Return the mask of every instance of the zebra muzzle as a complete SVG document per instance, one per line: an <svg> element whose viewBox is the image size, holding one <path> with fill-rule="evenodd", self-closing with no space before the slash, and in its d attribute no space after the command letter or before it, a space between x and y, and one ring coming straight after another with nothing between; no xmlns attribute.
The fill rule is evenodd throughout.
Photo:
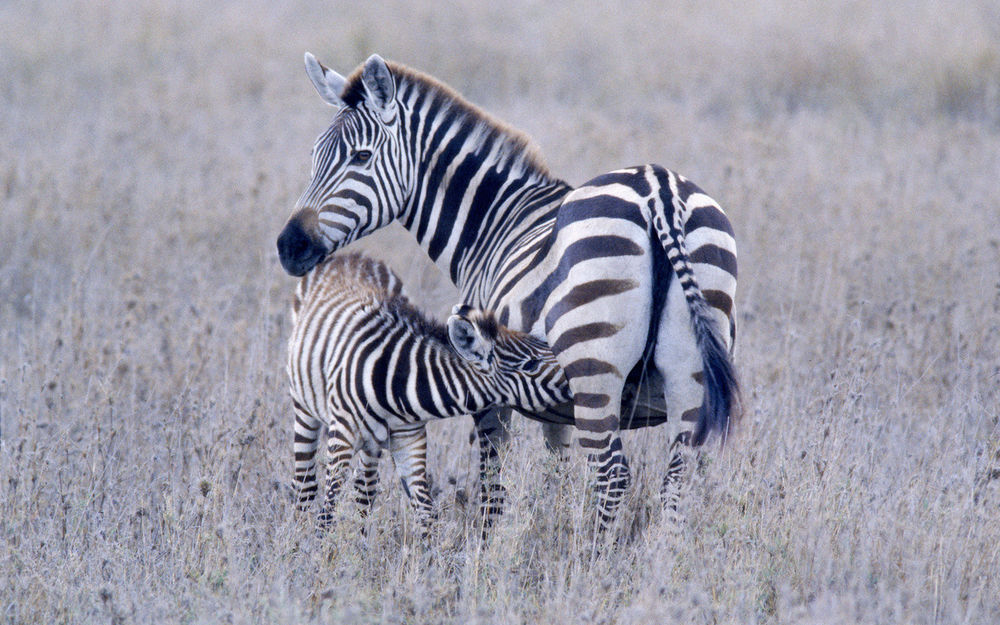
<svg viewBox="0 0 1000 625"><path fill-rule="evenodd" d="M297 217L293 217L286 225L277 239L277 246L279 258L282 266L286 272L294 276L301 276L305 274L324 258L327 250L310 236Z"/></svg>

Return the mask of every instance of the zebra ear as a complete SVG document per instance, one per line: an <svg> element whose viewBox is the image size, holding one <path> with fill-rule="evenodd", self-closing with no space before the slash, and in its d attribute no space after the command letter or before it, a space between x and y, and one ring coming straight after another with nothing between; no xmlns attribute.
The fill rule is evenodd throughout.
<svg viewBox="0 0 1000 625"><path fill-rule="evenodd" d="M472 322L458 314L452 314L447 321L448 334L451 345L462 358L474 364L484 368L488 366L491 346L482 336Z"/></svg>
<svg viewBox="0 0 1000 625"><path fill-rule="evenodd" d="M395 91L395 84L394 79L385 61L378 54L372 54L365 63L361 78L370 103L377 109L388 111L394 103Z"/></svg>
<svg viewBox="0 0 1000 625"><path fill-rule="evenodd" d="M345 106L341 96L347 80L336 72L324 66L310 53L306 52L304 57L306 72L321 97L330 105L339 108Z"/></svg>

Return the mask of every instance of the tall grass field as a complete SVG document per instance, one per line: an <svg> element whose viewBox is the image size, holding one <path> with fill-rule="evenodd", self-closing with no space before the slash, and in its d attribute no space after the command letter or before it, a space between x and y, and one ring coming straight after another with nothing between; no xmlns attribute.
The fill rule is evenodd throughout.
<svg viewBox="0 0 1000 625"><path fill-rule="evenodd" d="M1000 599L1000 2L868 1L634 1L608 8L597 3L495 2L90 2L0 2L0 623L818 623L999 623ZM279 266L274 241L309 179L311 145L333 116L304 75L302 56L307 50L345 75L374 52L433 75L533 139L553 173L575 184L618 167L655 162L685 174L720 202L734 223L740 256L736 358L746 411L726 444L705 447L680 507L686 521L678 529L662 515L657 496L669 441L659 428L628 432L623 439L636 478L605 548L591 556L593 502L583 453L561 465L545 451L538 424L515 417L502 473L509 504L490 541L481 541L477 524L478 460L469 417L431 424L429 462L440 517L424 542L386 459L376 508L366 520L345 504L326 535L292 505L292 415L284 368L293 280ZM390 263L420 306L442 319L459 296L401 227L395 226L350 246Z"/></svg>

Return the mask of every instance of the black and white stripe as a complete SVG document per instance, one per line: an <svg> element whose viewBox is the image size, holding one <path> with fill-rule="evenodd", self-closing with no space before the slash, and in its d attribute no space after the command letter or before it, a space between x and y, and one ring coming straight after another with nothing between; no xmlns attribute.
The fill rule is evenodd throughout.
<svg viewBox="0 0 1000 625"><path fill-rule="evenodd" d="M736 248L731 225L718 204L685 178L656 165L647 165L604 174L575 189L550 175L524 136L502 125L434 79L374 56L347 79L306 57L307 71L321 95L339 109L330 128L316 142L313 178L277 242L284 269L299 276L328 253L395 219L412 232L431 258L459 288L466 302L497 312L501 323L546 339L567 376L573 395L573 424L597 476L600 527L609 525L631 478L618 430L669 421L676 430L670 466L678 466L682 446L700 443L712 432L727 433L739 391L729 355L735 335L733 305L736 283ZM477 420L482 449L488 450L503 442L506 413L493 411ZM565 450L570 431L550 423L544 430L550 447ZM672 469L663 486L669 492L679 472ZM502 492L485 504L502 502Z"/></svg>
<svg viewBox="0 0 1000 625"><path fill-rule="evenodd" d="M502 327L492 314L466 307L456 307L446 326L430 320L412 307L402 292L401 281L382 263L357 255L337 255L323 261L301 279L293 305L293 328L288 347L288 372L295 415L295 485L301 507L314 499L318 488L315 456L321 426L328 429L327 489L319 522L328 524L336 496L342 487L353 459L359 458L355 474L356 500L364 511L373 501L377 480L377 464L383 448L389 449L405 491L419 516L426 522L432 507L426 476L426 443L425 424L428 420L477 413L499 406L514 406L527 411L540 411L570 399L565 377L545 343L538 338Z"/></svg>

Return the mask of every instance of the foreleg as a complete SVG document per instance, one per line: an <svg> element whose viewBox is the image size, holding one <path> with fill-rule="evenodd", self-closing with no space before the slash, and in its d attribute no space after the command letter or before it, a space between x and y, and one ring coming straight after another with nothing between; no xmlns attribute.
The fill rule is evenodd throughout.
<svg viewBox="0 0 1000 625"><path fill-rule="evenodd" d="M502 515L507 491L501 482L501 450L505 449L509 441L510 410L501 409L485 411L474 416L479 443L480 459L480 509L484 538L497 519Z"/></svg>
<svg viewBox="0 0 1000 625"><path fill-rule="evenodd" d="M318 489L316 463L316 454L321 423L300 404L295 400L294 405L295 422L294 427L294 441L293 445L294 461L293 490L295 494L298 510L304 510L315 499Z"/></svg>
<svg viewBox="0 0 1000 625"><path fill-rule="evenodd" d="M426 462L427 444L426 429L422 423L418 426L410 429L393 430L390 435L390 449L398 477L421 526L423 533L427 534L432 517L432 500L426 476Z"/></svg>
<svg viewBox="0 0 1000 625"><path fill-rule="evenodd" d="M321 528L328 527L333 517L333 510L338 496L346 480L355 451L353 433L336 423L328 429L328 457L326 477L326 490L325 499L318 517L318 523Z"/></svg>
<svg viewBox="0 0 1000 625"><path fill-rule="evenodd" d="M571 426L543 422L541 425L546 448L554 457L561 461L568 461L570 453L570 448L572 441L573 427Z"/></svg>
<svg viewBox="0 0 1000 625"><path fill-rule="evenodd" d="M362 516L367 516L374 502L378 481L378 465L381 454L381 448L371 441L365 441L356 454L360 463L354 476L355 501L359 507Z"/></svg>

